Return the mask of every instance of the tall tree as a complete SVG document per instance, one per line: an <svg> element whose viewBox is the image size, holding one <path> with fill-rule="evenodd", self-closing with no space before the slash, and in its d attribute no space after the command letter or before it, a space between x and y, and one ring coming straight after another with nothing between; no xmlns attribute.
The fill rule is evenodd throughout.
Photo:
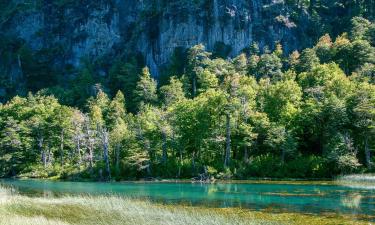
<svg viewBox="0 0 375 225"><path fill-rule="evenodd" d="M134 91L134 98L136 103L137 101L138 109L143 105L148 104L154 104L157 100L157 95L156 93L157 89L157 85L156 81L152 78L148 68L144 67L140 75L140 79L138 82Z"/></svg>
<svg viewBox="0 0 375 225"><path fill-rule="evenodd" d="M187 74L190 80L191 84L191 93L192 97L196 97L197 95L197 73L201 72L209 61L209 57L211 56L211 53L206 52L204 46L200 44L200 45L193 46L188 52L188 56L187 57L188 61Z"/></svg>

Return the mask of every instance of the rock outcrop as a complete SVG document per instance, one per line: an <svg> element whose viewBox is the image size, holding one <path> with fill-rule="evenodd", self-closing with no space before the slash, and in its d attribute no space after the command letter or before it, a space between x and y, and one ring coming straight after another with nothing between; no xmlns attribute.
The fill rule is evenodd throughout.
<svg viewBox="0 0 375 225"><path fill-rule="evenodd" d="M138 51L143 55L154 76L158 76L160 68L168 63L172 54L177 47L187 48L202 42L211 52L218 45L228 46L230 56L234 56L250 45L254 41L258 42L261 47L267 45L271 47L278 41L282 43L287 53L309 42L303 34L308 22L308 14L301 11L298 17L299 24L290 19L290 11L283 0L177 0L173 1L153 0L108 0L92 1L86 0L80 1L64 0L60 1L46 0L12 0L7 9L11 15L2 19L1 28L6 35L21 39L33 50L47 49L57 49L55 62L57 66L68 66L79 67L83 58L93 60L106 56L113 57L128 51Z"/></svg>

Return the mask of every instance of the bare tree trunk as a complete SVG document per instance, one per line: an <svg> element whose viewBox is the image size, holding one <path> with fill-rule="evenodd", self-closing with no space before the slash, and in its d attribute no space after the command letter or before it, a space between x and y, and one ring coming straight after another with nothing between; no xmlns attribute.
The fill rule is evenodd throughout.
<svg viewBox="0 0 375 225"><path fill-rule="evenodd" d="M47 146L48 150L47 155L47 160L46 161L47 165L51 164L52 159L51 161L52 155L50 146L49 142Z"/></svg>
<svg viewBox="0 0 375 225"><path fill-rule="evenodd" d="M88 146L89 148L89 166L92 171L93 168L93 147L94 149L93 143L89 140Z"/></svg>
<svg viewBox="0 0 375 225"><path fill-rule="evenodd" d="M366 161L367 167L370 171L372 167L371 162L371 154L368 142L368 137L366 134L365 141L365 151Z"/></svg>
<svg viewBox="0 0 375 225"><path fill-rule="evenodd" d="M226 147L225 154L224 167L228 167L230 163L231 145L231 133L230 120L230 116L228 112L226 115Z"/></svg>
<svg viewBox="0 0 375 225"><path fill-rule="evenodd" d="M62 129L60 139L60 161L62 167L64 163L64 129Z"/></svg>
<svg viewBox="0 0 375 225"><path fill-rule="evenodd" d="M79 138L77 138L76 143L77 150L78 160L78 165L80 166L82 162L81 152L80 145L81 144Z"/></svg>
<svg viewBox="0 0 375 225"><path fill-rule="evenodd" d="M44 141L43 137L39 137L38 140L38 146L40 150L41 154L42 163L44 167L45 169L47 165L46 156L45 150L43 148L43 141Z"/></svg>
<svg viewBox="0 0 375 225"><path fill-rule="evenodd" d="M92 134L91 134L89 125L88 124L86 129L87 143L88 141L87 145L89 152L89 164L91 171L94 166L94 161L93 163L94 157L94 146L95 140L96 139L92 138Z"/></svg>
<svg viewBox="0 0 375 225"><path fill-rule="evenodd" d="M107 177L108 180L111 180L111 175L109 159L108 146L109 148L109 136L107 131L105 130L107 129L103 129L102 132L102 136L103 152L104 160L106 169Z"/></svg>

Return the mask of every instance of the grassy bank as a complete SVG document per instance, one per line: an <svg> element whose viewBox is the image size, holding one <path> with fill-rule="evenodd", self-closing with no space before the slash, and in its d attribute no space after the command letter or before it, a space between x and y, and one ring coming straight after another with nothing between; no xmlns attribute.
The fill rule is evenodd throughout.
<svg viewBox="0 0 375 225"><path fill-rule="evenodd" d="M338 217L335 215L328 215L320 216L295 214L291 213L278 213L256 212L240 209L224 209L158 204L147 201L115 197L101 197L79 196L74 197L70 196L58 198L32 198L10 193L10 190L0 189L0 225L26 225L31 224L44 225L53 224L64 225L68 224L99 225L136 224L140 225L147 224L202 224L206 225L215 224L322 224L369 224L363 221L353 221L352 218Z"/></svg>

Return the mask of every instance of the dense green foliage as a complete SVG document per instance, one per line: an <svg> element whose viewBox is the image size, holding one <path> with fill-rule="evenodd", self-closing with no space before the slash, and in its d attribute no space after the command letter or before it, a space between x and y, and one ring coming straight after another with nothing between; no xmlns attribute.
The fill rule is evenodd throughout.
<svg viewBox="0 0 375 225"><path fill-rule="evenodd" d="M338 174L359 171L372 171L374 159L371 153L375 146L375 67L374 24L362 18L353 18L351 33L343 34L332 41L329 35L323 36L313 48L293 53L287 57L279 44L274 51L267 50L259 51L255 42L250 48L250 53L240 55L233 59L216 58L201 45L194 46L187 52L186 63L180 63L183 67L172 71L184 71L184 74L174 74L167 84L158 86L147 68L141 69L134 62L116 63L111 71L111 83L97 84L92 77L94 67L87 65L75 80L72 90L68 92L46 89L24 97L16 97L0 107L0 176L50 177L55 176L62 178L125 179L147 177L186 178L191 177L210 178L291 177L307 178L330 177ZM61 105L65 102L75 102L81 109ZM121 91L115 93L107 92L106 85Z"/></svg>

